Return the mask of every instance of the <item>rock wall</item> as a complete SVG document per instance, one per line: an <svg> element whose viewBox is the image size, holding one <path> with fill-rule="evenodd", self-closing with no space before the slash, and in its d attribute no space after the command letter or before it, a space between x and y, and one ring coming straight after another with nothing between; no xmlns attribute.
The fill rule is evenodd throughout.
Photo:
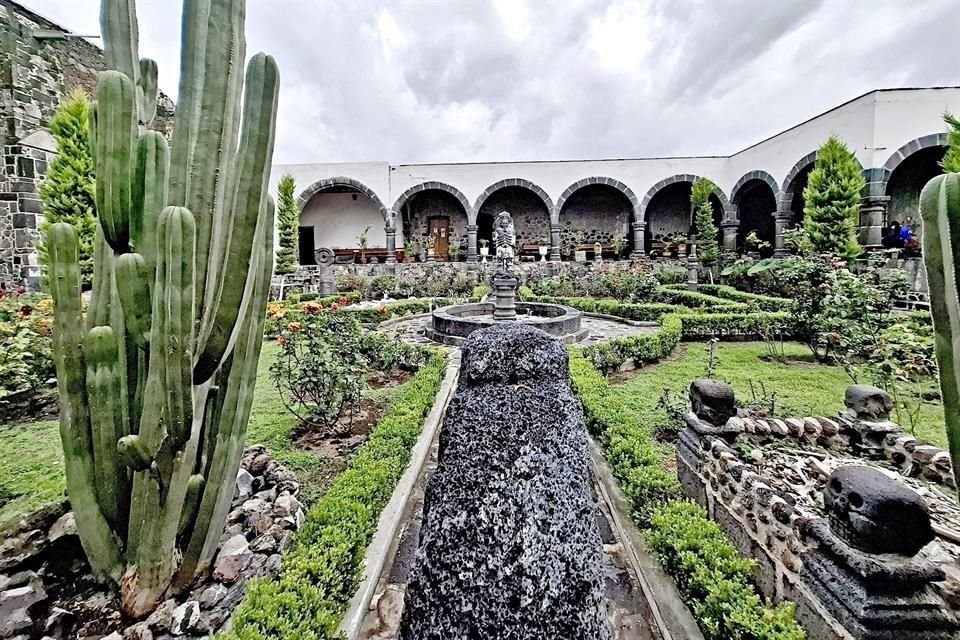
<svg viewBox="0 0 960 640"><path fill-rule="evenodd" d="M428 484L416 566L407 590L400 639L405 640L540 640L545 638L610 639L603 607L602 547L590 485L589 453L582 411L569 386L567 352L562 342L535 329L512 322L473 332L464 345L460 384L448 410L440 440L438 466Z"/></svg>
<svg viewBox="0 0 960 640"><path fill-rule="evenodd" d="M22 285L35 288L39 280L35 244L42 208L38 193L49 164L56 151L55 143L45 128L63 97L76 86L82 87L90 96L95 93L97 74L104 66L102 50L82 38L37 38L38 31L67 33L67 30L11 0L0 0L0 146L2 153L0 160L0 287L10 288ZM158 97L157 117L151 127L169 136L172 130L174 104L166 95Z"/></svg>

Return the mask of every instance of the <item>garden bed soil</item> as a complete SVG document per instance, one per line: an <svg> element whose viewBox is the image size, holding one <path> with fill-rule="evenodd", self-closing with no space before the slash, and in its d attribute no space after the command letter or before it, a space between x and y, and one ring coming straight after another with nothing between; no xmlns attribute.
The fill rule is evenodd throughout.
<svg viewBox="0 0 960 640"><path fill-rule="evenodd" d="M57 419L59 414L58 395L55 385L30 389L26 389L12 393L0 400L0 422L5 427L25 423Z"/></svg>

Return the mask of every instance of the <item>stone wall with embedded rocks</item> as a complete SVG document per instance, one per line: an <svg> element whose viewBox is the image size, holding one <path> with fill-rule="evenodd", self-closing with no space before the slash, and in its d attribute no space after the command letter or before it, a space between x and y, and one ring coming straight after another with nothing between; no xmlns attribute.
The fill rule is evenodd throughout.
<svg viewBox="0 0 960 640"><path fill-rule="evenodd" d="M457 198L451 194L441 190L433 190L418 194L408 202L406 207L408 213L404 223L403 233L405 238L423 243L422 238L429 234L429 223L431 218L446 218L449 222L449 244L457 243L459 246L458 253L465 256L467 247L467 215Z"/></svg>
<svg viewBox="0 0 960 640"><path fill-rule="evenodd" d="M56 149L52 138L45 128L63 97L75 87L82 87L89 96L95 93L97 73L105 67L101 48L81 38L37 37L38 32L67 33L67 30L13 0L0 0L0 175L0 287L10 288L22 285L35 289L39 282L39 271L34 247L42 208L38 190ZM157 115L151 127L169 136L172 131L174 105L170 97L160 94Z"/></svg>
<svg viewBox="0 0 960 640"><path fill-rule="evenodd" d="M705 508L741 552L758 560L757 582L764 594L777 601L788 600L798 605L798 617L813 637L827 639L874 637L833 610L822 594L822 583L812 578L811 558L822 560L811 531L823 531L820 523L831 511L825 497L836 473L865 465L901 486L909 487L926 505L936 536L916 559L933 578L926 585L894 584L888 588L905 593L898 606L918 617L942 614L946 631L918 637L947 638L960 626L960 572L956 569L960 554L960 506L956 502L948 458L942 450L918 443L889 420L890 406L882 391L869 387L851 387L845 399L848 409L838 417L768 417L734 409L732 393L722 398L698 381L691 386L692 411L685 416L686 425L677 442L678 474L685 493ZM879 562L890 567L894 559L887 557ZM906 568L912 560L896 560ZM841 579L855 584L861 577ZM869 587L860 596L869 601Z"/></svg>
<svg viewBox="0 0 960 640"><path fill-rule="evenodd" d="M569 257L569 248L576 244L599 242L610 245L618 234L625 243L630 235L629 224L633 209L631 202L620 192L605 185L590 185L575 192L565 203L559 217L561 232L560 248L564 255Z"/></svg>
<svg viewBox="0 0 960 640"><path fill-rule="evenodd" d="M464 342L459 386L449 405L440 438L437 469L428 481L415 566L407 587L400 636L401 640L437 640L455 638L578 638L586 640L608 640L610 636L603 605L602 545L590 483L590 458L582 410L568 383L568 359L565 344L541 331L515 322L476 331Z"/></svg>
<svg viewBox="0 0 960 640"><path fill-rule="evenodd" d="M137 623L121 618L116 590L106 590L92 579L77 536L73 513L63 503L31 518L6 535L0 547L0 638L21 640L50 639L167 640L177 638L201 640L223 628L244 593L247 580L273 575L279 570L282 551L291 545L294 533L304 521L305 512L297 497L300 488L295 475L277 462L259 445L246 449L237 478L235 496L210 574L198 580L187 594L166 601L146 619Z"/></svg>
<svg viewBox="0 0 960 640"><path fill-rule="evenodd" d="M533 192L521 187L506 187L496 191L485 200L478 213L478 225L481 225L480 217L489 217L492 221L502 210L511 213L514 222L518 254L524 245L550 245L550 214L544 202Z"/></svg>

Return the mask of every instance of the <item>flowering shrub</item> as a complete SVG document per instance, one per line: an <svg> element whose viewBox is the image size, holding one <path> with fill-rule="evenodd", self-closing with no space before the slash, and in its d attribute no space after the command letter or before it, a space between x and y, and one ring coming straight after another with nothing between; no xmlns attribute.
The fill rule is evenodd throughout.
<svg viewBox="0 0 960 640"><path fill-rule="evenodd" d="M22 289L12 291L0 289L0 398L22 390L35 388L54 375L50 337L52 326L52 302L50 298L26 293Z"/></svg>
<svg viewBox="0 0 960 640"><path fill-rule="evenodd" d="M341 311L340 302L333 302L327 310L314 302L303 303L300 319L288 321L280 330L277 339L282 349L269 371L287 409L302 422L314 427L331 429L345 412L351 415L359 404L363 393L367 388L366 377L370 370L390 371L398 369L415 370L422 360L420 351L394 338L366 330L352 314Z"/></svg>

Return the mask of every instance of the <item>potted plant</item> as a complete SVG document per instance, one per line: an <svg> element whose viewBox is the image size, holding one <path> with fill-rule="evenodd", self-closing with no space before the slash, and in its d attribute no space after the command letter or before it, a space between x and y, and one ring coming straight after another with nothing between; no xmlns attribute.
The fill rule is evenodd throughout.
<svg viewBox="0 0 960 640"><path fill-rule="evenodd" d="M485 263L487 262L487 258L489 254L489 249L488 245L490 240L484 239L479 240L480 247L479 251L482 258L482 262Z"/></svg>
<svg viewBox="0 0 960 640"><path fill-rule="evenodd" d="M625 249L627 242L625 236L619 233L614 235L611 241L614 253L614 260L619 260L622 256L623 250Z"/></svg>
<svg viewBox="0 0 960 640"><path fill-rule="evenodd" d="M371 228L371 225L368 225L358 237L358 244L360 248L360 260L362 264L366 264L366 259L365 252L367 248L368 244L368 233Z"/></svg>
<svg viewBox="0 0 960 640"><path fill-rule="evenodd" d="M425 235L426 257L426 262L434 262L436 258L435 253L435 237L431 234Z"/></svg>
<svg viewBox="0 0 960 640"><path fill-rule="evenodd" d="M545 241L540 244L538 251L541 257L540 262L546 262L546 257L549 252L549 241Z"/></svg>
<svg viewBox="0 0 960 640"><path fill-rule="evenodd" d="M579 248L584 242L584 235L582 231L576 233L575 240L575 260L578 262L587 262L586 251Z"/></svg>
<svg viewBox="0 0 960 640"><path fill-rule="evenodd" d="M760 257L759 250L760 240L756 232L757 231L751 231L744 239L744 243L747 248L747 255L752 258L757 259Z"/></svg>
<svg viewBox="0 0 960 640"><path fill-rule="evenodd" d="M448 260L453 262L458 261L459 256L460 244L458 241L454 240L448 244Z"/></svg>
<svg viewBox="0 0 960 640"><path fill-rule="evenodd" d="M414 257L417 253L418 249L417 249L415 240L405 240L403 247L404 253L403 262L408 264L413 262Z"/></svg>
<svg viewBox="0 0 960 640"><path fill-rule="evenodd" d="M686 257L687 251L687 243L688 239L686 234L680 233L676 233L673 237L673 241L677 246L677 257L682 258Z"/></svg>

